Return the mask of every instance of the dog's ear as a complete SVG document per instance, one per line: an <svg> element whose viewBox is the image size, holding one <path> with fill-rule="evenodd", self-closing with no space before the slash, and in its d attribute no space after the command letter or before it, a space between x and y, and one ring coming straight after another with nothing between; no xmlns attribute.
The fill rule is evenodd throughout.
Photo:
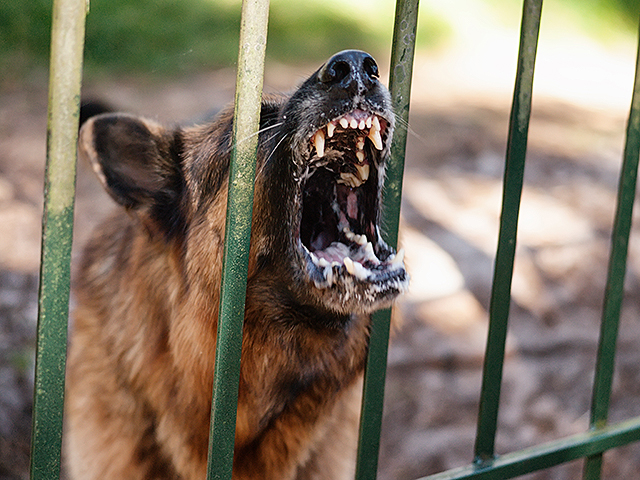
<svg viewBox="0 0 640 480"><path fill-rule="evenodd" d="M154 122L129 115L119 114L105 114L92 117L82 126L79 136L79 155L89 160L98 177L107 191L116 202L128 209L137 211L145 222L155 230L159 227L167 237L171 237L184 226L181 211L181 202L184 192L184 180L180 159L182 148L179 132L171 132Z"/></svg>

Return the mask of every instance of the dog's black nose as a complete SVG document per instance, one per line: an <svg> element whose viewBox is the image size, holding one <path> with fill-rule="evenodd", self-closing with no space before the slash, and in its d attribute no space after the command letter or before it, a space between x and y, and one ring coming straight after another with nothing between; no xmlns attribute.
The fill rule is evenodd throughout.
<svg viewBox="0 0 640 480"><path fill-rule="evenodd" d="M318 71L318 79L323 83L329 86L338 86L353 95L359 94L363 94L367 91L375 84L378 77L378 67L372 56L365 52L356 50L346 50L336 54L328 60L324 66Z"/></svg>

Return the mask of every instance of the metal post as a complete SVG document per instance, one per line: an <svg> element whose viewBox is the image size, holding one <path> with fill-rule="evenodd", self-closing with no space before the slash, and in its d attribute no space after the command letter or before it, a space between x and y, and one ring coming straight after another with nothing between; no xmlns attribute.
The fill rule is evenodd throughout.
<svg viewBox="0 0 640 480"><path fill-rule="evenodd" d="M230 167L221 295L218 325L212 405L207 479L230 479L232 473L242 337L247 280L257 145L262 91L269 5L269 0L243 0L233 131L233 149Z"/></svg>
<svg viewBox="0 0 640 480"><path fill-rule="evenodd" d="M628 121L623 163L619 179L617 206L612 236L612 241L603 311L592 401L590 426L593 430L606 426L615 362L615 357L621 308L623 299L627 256L636 188L640 148L640 41L639 39L634 86L630 112ZM602 453L588 458L585 463L584 480L599 480L601 471Z"/></svg>
<svg viewBox="0 0 640 480"><path fill-rule="evenodd" d="M31 453L31 480L59 478L60 464L69 299L70 267L75 187L76 153L85 22L88 5L87 0L54 0L53 7L49 94L47 150L45 179L41 258L36 363Z"/></svg>
<svg viewBox="0 0 640 480"><path fill-rule="evenodd" d="M419 0L398 0L396 7L389 86L397 122L391 150L391 158L388 166L384 192L383 207L384 218L382 224L386 226L386 242L394 247L397 246L401 196L410 102L410 96ZM356 480L375 479L377 472L384 396L391 311L387 309L374 313L370 337L369 353L366 366L357 461Z"/></svg>
<svg viewBox="0 0 640 480"><path fill-rule="evenodd" d="M484 365L483 376L475 451L475 461L480 464L491 461L494 457L494 451L507 329L509 315L513 266L515 256L517 228L523 181L529 121L530 117L535 60L542 7L542 0L524 0L517 73L511 113L504 178L502 210L490 308L490 321Z"/></svg>

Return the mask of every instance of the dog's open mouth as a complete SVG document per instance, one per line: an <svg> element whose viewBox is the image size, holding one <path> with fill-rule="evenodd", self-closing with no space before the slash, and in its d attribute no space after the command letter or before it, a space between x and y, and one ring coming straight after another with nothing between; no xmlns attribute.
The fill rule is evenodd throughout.
<svg viewBox="0 0 640 480"><path fill-rule="evenodd" d="M307 269L317 289L334 289L342 301L366 310L384 300L395 296L406 289L408 278L404 268L402 249L397 254L381 239L377 223L382 175L381 156L386 149L390 134L389 122L381 116L358 109L330 121L311 136L309 166L303 181L300 239L307 257Z"/></svg>

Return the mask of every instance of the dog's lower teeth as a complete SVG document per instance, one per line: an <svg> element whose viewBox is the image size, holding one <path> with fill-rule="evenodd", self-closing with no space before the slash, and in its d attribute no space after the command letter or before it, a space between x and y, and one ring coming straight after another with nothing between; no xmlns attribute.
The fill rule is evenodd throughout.
<svg viewBox="0 0 640 480"><path fill-rule="evenodd" d="M404 267L404 260L405 252L403 248L401 248L391 260L389 263L392 267L397 268Z"/></svg>
<svg viewBox="0 0 640 480"><path fill-rule="evenodd" d="M371 271L358 262L353 260L349 257L345 257L343 261L345 268L349 274L363 281L367 279L370 275Z"/></svg>

